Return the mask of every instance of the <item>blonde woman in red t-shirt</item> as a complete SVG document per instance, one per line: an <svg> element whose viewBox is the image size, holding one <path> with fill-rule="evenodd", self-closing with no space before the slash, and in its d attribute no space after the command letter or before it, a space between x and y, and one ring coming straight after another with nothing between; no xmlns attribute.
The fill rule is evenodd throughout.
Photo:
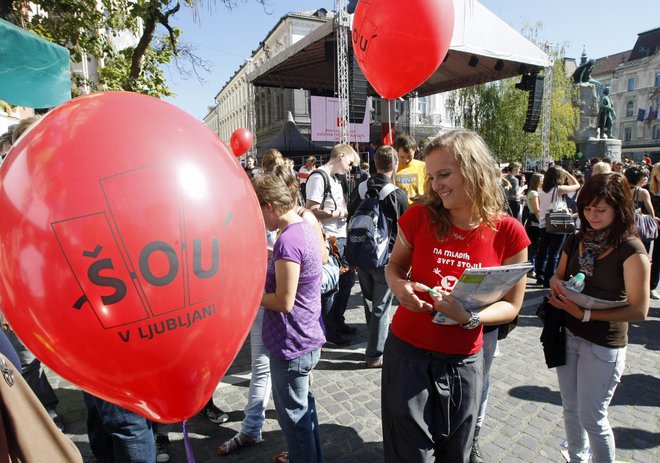
<svg viewBox="0 0 660 463"><path fill-rule="evenodd" d="M499 301L476 312L469 312L449 294L465 268L494 266L526 262L529 241L521 222L502 213L504 200L499 187L500 172L486 144L478 134L467 130L454 130L435 139L425 149L425 161L428 174L422 204L413 205L400 219L398 237L385 273L392 291L400 302L384 352L382 387L383 438L386 462L429 462L434 461L467 462L470 457L484 380L483 339L483 325L504 324L514 319L522 305L525 287L524 278ZM455 325L434 324L431 314L434 309L457 321ZM445 297L436 297L421 290L416 281L443 293Z"/></svg>

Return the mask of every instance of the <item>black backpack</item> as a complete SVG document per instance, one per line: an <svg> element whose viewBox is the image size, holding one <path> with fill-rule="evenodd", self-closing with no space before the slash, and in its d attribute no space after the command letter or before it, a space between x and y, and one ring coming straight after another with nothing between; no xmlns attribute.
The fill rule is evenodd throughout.
<svg viewBox="0 0 660 463"><path fill-rule="evenodd" d="M379 193L374 189L367 190L367 182L362 182L357 189L362 200L355 213L348 222L347 238L344 256L349 264L363 269L382 268L387 264L389 257L389 246L390 236L388 223L381 207L381 203L386 197L397 189L395 185L390 183L383 186Z"/></svg>

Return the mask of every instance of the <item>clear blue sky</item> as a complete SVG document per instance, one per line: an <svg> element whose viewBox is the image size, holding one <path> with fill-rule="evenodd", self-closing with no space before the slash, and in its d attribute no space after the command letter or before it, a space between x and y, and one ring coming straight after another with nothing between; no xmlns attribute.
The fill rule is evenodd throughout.
<svg viewBox="0 0 660 463"><path fill-rule="evenodd" d="M173 66L166 71L168 83L177 96L166 99L199 119L206 115L208 106L213 105L215 96L223 86L282 16L289 12L307 11L319 8L334 9L334 0L270 0L266 10L254 0L247 0L231 10L224 9L219 0L211 12L206 6L200 9L200 18L194 23L191 10L183 7L172 22L183 29L182 40L196 48L196 54L208 61L212 68L211 73L203 73L204 82L200 84L195 77L181 78ZM638 0L625 3L582 0L555 0L548 2L513 0L481 0L484 5L516 30L520 31L525 21L532 24L542 22L542 28L539 35L542 40L565 46L567 57L579 58L584 45L589 58L596 58L631 49L636 41L638 33L660 27L660 0Z"/></svg>

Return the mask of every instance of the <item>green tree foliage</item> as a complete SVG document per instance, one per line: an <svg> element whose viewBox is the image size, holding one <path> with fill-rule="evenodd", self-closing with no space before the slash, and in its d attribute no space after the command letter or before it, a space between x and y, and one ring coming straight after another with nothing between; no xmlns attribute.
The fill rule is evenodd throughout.
<svg viewBox="0 0 660 463"><path fill-rule="evenodd" d="M520 81L520 77L494 82L460 89L454 92L448 103L454 110L455 125L475 130L482 135L499 162L522 161L526 159L539 159L541 155L541 137L543 126L547 121L541 120L535 133L527 133L522 130L528 107L528 93L515 88L515 84ZM549 146L551 156L554 160L573 155L575 148L572 137L579 120L579 110L572 105L572 94L574 90L570 76L566 76L563 57L564 49L559 49L550 53L554 62L553 69ZM538 32L540 23L533 27L528 27L522 32L532 41L538 43Z"/></svg>
<svg viewBox="0 0 660 463"><path fill-rule="evenodd" d="M196 74L198 68L208 70L205 62L193 54L191 48L179 43L182 31L169 25L170 18L179 11L181 3L167 0L0 0L0 17L69 49L72 61L77 64L92 56L99 65L99 82L86 81L82 75L73 74L74 94L83 86L89 86L93 90L126 90L144 93L157 97L173 95L167 85L163 69L165 64L176 61L178 70L187 73L186 65L179 62L181 58L188 60ZM125 33L138 39L132 45L124 48L117 48L114 39ZM222 5L230 9L248 0L221 0ZM184 5L194 9L195 15L202 0L183 0ZM267 0L254 0L263 5Z"/></svg>
<svg viewBox="0 0 660 463"><path fill-rule="evenodd" d="M573 136L579 124L579 108L571 103L577 98L577 88L573 86L571 76L567 75L563 58L563 50L560 50L555 57L553 79L551 110L550 145L550 152L553 159L557 160L561 157L572 157L576 151Z"/></svg>

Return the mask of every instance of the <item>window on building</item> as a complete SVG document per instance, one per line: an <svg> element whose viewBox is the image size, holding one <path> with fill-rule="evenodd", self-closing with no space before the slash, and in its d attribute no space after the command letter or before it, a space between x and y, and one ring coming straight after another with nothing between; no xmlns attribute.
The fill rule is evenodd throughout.
<svg viewBox="0 0 660 463"><path fill-rule="evenodd" d="M628 127L624 129L624 141L631 141L632 137L632 128Z"/></svg>
<svg viewBox="0 0 660 463"><path fill-rule="evenodd" d="M427 114L427 98L425 97L419 97L418 100L418 114L422 116L426 116Z"/></svg>
<svg viewBox="0 0 660 463"><path fill-rule="evenodd" d="M660 72L657 72L655 75L655 87L660 86Z"/></svg>
<svg viewBox="0 0 660 463"><path fill-rule="evenodd" d="M632 101L628 101L626 105L626 117L629 117L633 116L634 105Z"/></svg>
<svg viewBox="0 0 660 463"><path fill-rule="evenodd" d="M656 140L660 139L660 125L657 125L657 124L653 126L652 133L652 137L655 141Z"/></svg>
<svg viewBox="0 0 660 463"><path fill-rule="evenodd" d="M628 91L634 91L635 87L635 79L636 78L632 77L628 79Z"/></svg>
<svg viewBox="0 0 660 463"><path fill-rule="evenodd" d="M284 100L284 90L282 89L278 95L277 99L278 109L278 118L280 119L284 119L285 115Z"/></svg>

